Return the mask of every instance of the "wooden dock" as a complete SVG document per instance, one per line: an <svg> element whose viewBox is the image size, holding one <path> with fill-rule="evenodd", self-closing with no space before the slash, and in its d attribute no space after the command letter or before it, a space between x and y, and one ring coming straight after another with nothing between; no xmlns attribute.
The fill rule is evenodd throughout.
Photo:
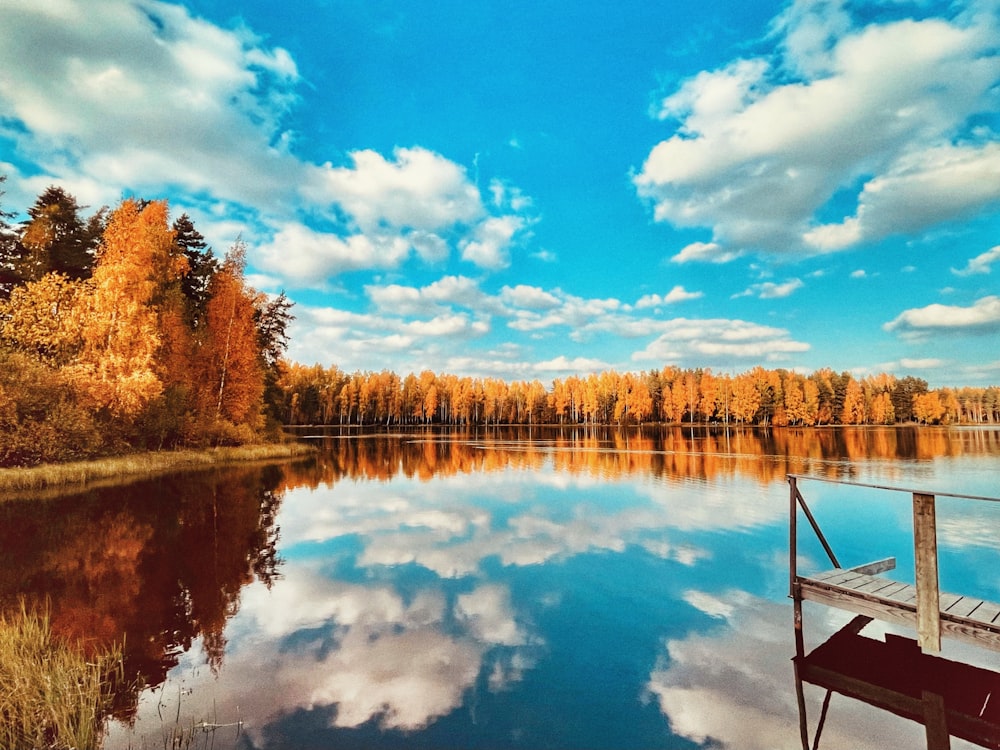
<svg viewBox="0 0 1000 750"><path fill-rule="evenodd" d="M923 651L940 651L942 636L960 640L1000 652L1000 604L961 594L939 591L936 508L936 496L925 491L790 475L789 580L794 607L795 671L802 750L817 749L834 691L923 724L929 750L949 750L952 735L988 748L1000 748L1000 700L1000 673L927 655ZM799 488L803 479L912 494L914 577L896 581L882 574L896 569L895 557L847 567L841 565ZM856 613L855 619L810 654L805 651L802 623L803 599ZM804 514L833 567L804 575L798 573L798 518ZM860 636L861 631L873 618L915 629L916 641L889 634L884 643ZM803 682L826 688L826 696L811 745ZM1000 502L1000 498L941 493L936 495L976 501Z"/></svg>
<svg viewBox="0 0 1000 750"><path fill-rule="evenodd" d="M790 595L796 603L796 626L801 627L801 600L809 600L916 629L920 648L939 652L942 635L955 638L1000 651L1000 604L958 594L942 593L939 588L936 518L936 497L949 497L977 501L1000 502L1000 498L946 493L929 494L925 491L833 480L790 474ZM895 569L895 558L844 568L838 560L801 492L799 486L803 480L815 481L912 494L914 567L913 583L895 581L879 574ZM798 574L798 518L800 511L804 514L832 563L833 568L803 576Z"/></svg>

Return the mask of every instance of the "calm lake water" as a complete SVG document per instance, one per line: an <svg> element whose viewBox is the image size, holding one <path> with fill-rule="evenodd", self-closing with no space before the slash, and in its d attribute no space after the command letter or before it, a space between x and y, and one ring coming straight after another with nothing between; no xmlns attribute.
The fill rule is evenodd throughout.
<svg viewBox="0 0 1000 750"><path fill-rule="evenodd" d="M259 748L802 748L791 603L788 597L788 473L974 495L1000 496L1000 429L847 429L746 431L675 428L625 432L568 430L300 434L321 449L310 462L175 476L40 501L0 503L0 605L49 600L55 629L96 646L124 639L127 665L148 687L121 692L105 746L109 749L166 747ZM895 554L894 578L913 581L910 495L803 480L800 487L842 563L854 565ZM1000 601L1000 504L938 499L941 588ZM836 694L824 712L820 748L906 748L926 746L923 725ZM811 650L848 622L852 614L805 603L805 646ZM945 642L944 657L1000 672L1000 653ZM806 683L802 689L810 746L820 721L826 690ZM830 567L816 539L800 524L800 570ZM865 634L910 633L872 623Z"/></svg>

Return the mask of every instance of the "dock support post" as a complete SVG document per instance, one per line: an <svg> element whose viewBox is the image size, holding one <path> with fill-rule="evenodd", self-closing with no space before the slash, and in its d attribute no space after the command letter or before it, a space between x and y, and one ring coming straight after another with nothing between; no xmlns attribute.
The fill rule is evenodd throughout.
<svg viewBox="0 0 1000 750"><path fill-rule="evenodd" d="M939 589L938 562L936 532L935 496L913 492L913 516L915 560L915 573L917 596L917 625L918 641L921 648L936 652L941 650L941 635Z"/></svg>
<svg viewBox="0 0 1000 750"><path fill-rule="evenodd" d="M798 599L797 572L797 498L798 493L797 486L797 481L795 477L789 477L788 480L790 488L790 507L789 530L790 534L789 545L789 572L790 576L789 589L789 596L794 599Z"/></svg>

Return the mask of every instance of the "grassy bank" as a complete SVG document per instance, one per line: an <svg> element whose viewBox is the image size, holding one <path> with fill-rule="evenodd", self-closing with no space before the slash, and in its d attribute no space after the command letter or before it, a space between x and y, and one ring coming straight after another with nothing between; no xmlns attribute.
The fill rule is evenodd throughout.
<svg viewBox="0 0 1000 750"><path fill-rule="evenodd" d="M196 470L243 462L282 460L310 455L314 451L310 446L292 442L190 450L145 452L84 461L19 468L0 468L0 496L7 494L15 495L54 488L69 489L116 481L126 478L139 478L180 471Z"/></svg>
<svg viewBox="0 0 1000 750"><path fill-rule="evenodd" d="M77 649L53 636L47 615L26 610L22 605L21 611L11 617L0 615L0 746L8 750L32 750L36 748L73 748L77 750L96 750L100 747L106 718L111 707L113 679L121 677L121 651L115 650L89 657Z"/></svg>

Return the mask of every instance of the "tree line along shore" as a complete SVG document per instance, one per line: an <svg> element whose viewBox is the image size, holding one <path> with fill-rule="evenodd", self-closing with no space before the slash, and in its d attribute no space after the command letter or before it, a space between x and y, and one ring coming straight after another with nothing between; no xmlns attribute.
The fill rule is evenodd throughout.
<svg viewBox="0 0 1000 750"><path fill-rule="evenodd" d="M824 368L807 375L787 370L757 367L737 375L717 374L708 369L683 369L671 366L643 372L604 372L553 380L549 387L538 380L507 382L501 379L463 377L426 371L401 377L392 371L344 373L335 366L283 363L279 383L285 424L350 425L397 425L436 424L457 426L510 424L609 425L713 423L783 427L792 426L926 424L1000 424L1000 387L929 388L926 381L909 375L901 378L885 373L861 378Z"/></svg>
<svg viewBox="0 0 1000 750"><path fill-rule="evenodd" d="M930 389L922 379L881 374L860 378L826 369L809 374L759 367L734 375L670 366L638 373L607 372L556 379L548 384L432 373L342 372L337 366L303 365L285 359L292 304L285 296L257 292L245 279L246 246L239 240L219 259L185 213L171 221L167 202L129 198L87 216L72 195L54 185L41 193L18 225L0 204L0 467L58 463L145 451L250 445L277 441L285 424L427 425L715 423L778 426L893 424L990 424L1000 422L1000 387Z"/></svg>

